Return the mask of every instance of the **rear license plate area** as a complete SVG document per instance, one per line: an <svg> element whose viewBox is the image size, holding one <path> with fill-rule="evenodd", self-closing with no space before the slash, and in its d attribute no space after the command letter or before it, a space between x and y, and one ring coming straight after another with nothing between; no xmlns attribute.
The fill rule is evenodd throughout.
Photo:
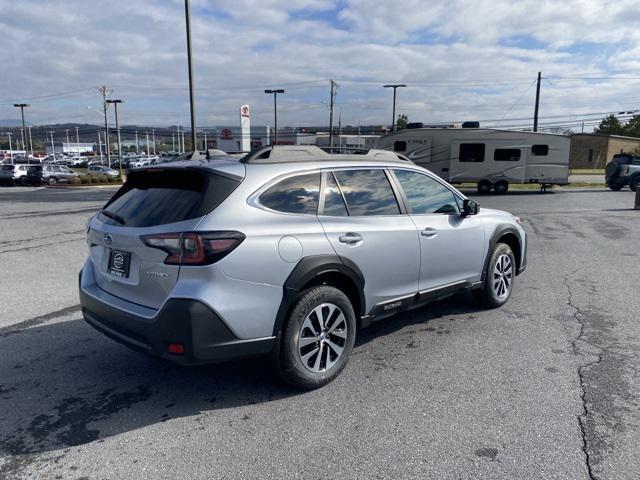
<svg viewBox="0 0 640 480"><path fill-rule="evenodd" d="M111 250L109 255L108 272L112 275L122 278L128 278L129 274L129 270L131 257L131 253L117 250Z"/></svg>

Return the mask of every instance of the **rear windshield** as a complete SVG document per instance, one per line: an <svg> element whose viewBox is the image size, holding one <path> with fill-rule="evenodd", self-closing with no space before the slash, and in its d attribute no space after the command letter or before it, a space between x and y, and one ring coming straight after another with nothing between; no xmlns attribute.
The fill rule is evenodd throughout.
<svg viewBox="0 0 640 480"><path fill-rule="evenodd" d="M116 215L100 215L101 221L109 224L133 227L147 227L178 222L202 216L212 211L229 196L241 181L211 172L195 170L150 169L130 172L127 181L105 206L104 210Z"/></svg>
<svg viewBox="0 0 640 480"><path fill-rule="evenodd" d="M14 165L2 165L1 168L2 171L13 171L14 169Z"/></svg>
<svg viewBox="0 0 640 480"><path fill-rule="evenodd" d="M28 168L27 173L38 173L42 172L43 168L42 166L33 166Z"/></svg>

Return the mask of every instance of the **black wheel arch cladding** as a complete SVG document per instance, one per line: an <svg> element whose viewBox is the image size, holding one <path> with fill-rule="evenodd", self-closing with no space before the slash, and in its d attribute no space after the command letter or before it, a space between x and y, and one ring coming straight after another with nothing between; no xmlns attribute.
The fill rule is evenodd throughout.
<svg viewBox="0 0 640 480"><path fill-rule="evenodd" d="M504 239L510 240L511 237L515 237L516 242L513 246L510 241L503 241L502 243L508 244L512 250L515 258L517 272L520 268L522 259L521 257L522 247L520 235L514 226L507 224L501 224L496 227L493 233L490 240L485 259L482 275L482 281L485 280L492 254L495 248L497 243Z"/></svg>
<svg viewBox="0 0 640 480"><path fill-rule="evenodd" d="M364 315L365 302L364 291L365 280L361 271L355 263L348 259L337 255L315 255L302 258L296 265L283 285L283 296L275 320L273 332L274 336L278 334L300 291L319 277L328 274L337 274L345 277L355 287L359 301L359 309L354 304L354 311L357 317Z"/></svg>

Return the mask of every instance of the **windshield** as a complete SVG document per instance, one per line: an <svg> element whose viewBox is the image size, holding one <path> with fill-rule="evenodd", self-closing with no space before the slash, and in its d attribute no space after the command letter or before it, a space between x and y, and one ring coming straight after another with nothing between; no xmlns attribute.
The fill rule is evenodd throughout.
<svg viewBox="0 0 640 480"><path fill-rule="evenodd" d="M0 170L3 171L13 171L14 169L14 165L2 165L2 166Z"/></svg>

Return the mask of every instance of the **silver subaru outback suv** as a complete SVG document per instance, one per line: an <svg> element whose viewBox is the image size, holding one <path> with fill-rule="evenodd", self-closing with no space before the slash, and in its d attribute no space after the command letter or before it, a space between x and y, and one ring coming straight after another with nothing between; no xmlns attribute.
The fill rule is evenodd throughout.
<svg viewBox="0 0 640 480"><path fill-rule="evenodd" d="M84 319L98 330L129 347L185 365L222 361L270 353L278 371L286 381L303 388L317 388L333 380L347 364L358 330L388 316L452 295L463 288L471 291L488 307L499 307L509 300L516 275L526 267L526 236L519 219L506 212L482 208L435 175L392 152L372 149L363 154L329 154L316 147L265 147L241 159L179 162L131 171L126 183L88 223L89 256L78 278Z"/></svg>

